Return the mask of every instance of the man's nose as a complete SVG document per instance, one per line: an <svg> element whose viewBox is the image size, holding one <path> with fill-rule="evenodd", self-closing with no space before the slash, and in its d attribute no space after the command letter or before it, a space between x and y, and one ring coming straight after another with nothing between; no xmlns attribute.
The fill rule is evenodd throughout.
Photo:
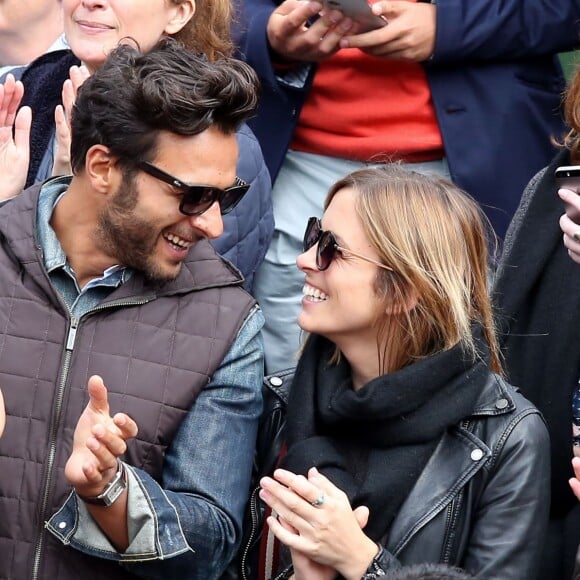
<svg viewBox="0 0 580 580"><path fill-rule="evenodd" d="M190 221L191 225L205 237L209 239L214 239L220 236L223 232L223 222L219 203L216 200L206 211L199 215L191 216Z"/></svg>

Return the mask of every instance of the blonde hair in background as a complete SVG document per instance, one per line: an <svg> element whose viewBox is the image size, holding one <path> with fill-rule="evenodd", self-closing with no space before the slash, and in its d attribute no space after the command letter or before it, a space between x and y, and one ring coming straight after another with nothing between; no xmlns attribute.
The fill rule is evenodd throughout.
<svg viewBox="0 0 580 580"><path fill-rule="evenodd" d="M493 231L487 219L476 202L452 183L437 176L426 176L406 170L396 164L388 164L381 168L370 168L353 172L333 185L326 199L325 208L330 204L335 194L345 187L357 191L356 210L368 239L383 263L392 268L393 272L377 268L376 294L383 298L384 310L378 314L379 336L377 347L382 372L391 372L422 358L451 348L461 342L466 352L477 355L472 333L472 324L480 324L491 352L491 369L501 373L501 365L488 288L488 271L489 241Z"/></svg>
<svg viewBox="0 0 580 580"><path fill-rule="evenodd" d="M231 26L233 14L231 0L198 0L195 4L195 13L185 26L177 33L172 36L180 41L185 47L192 51L206 54L209 60L213 61L223 56L230 56L233 51L233 42L231 36ZM177 5L182 4L184 0L166 0Z"/></svg>
<svg viewBox="0 0 580 580"><path fill-rule="evenodd" d="M564 145L571 151L571 158L573 163L580 163L580 66L577 66L571 79L570 84L565 95L564 106L564 117L567 124L570 129L564 140Z"/></svg>

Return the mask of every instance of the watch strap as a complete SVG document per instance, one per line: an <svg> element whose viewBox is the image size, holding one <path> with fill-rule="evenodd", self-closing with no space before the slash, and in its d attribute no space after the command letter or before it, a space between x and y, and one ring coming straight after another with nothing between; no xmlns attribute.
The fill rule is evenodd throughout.
<svg viewBox="0 0 580 580"><path fill-rule="evenodd" d="M386 575L386 572L382 565L381 561L385 552L384 553L384 548L379 544L379 551L370 564L367 569L361 580L375 580Z"/></svg>
<svg viewBox="0 0 580 580"><path fill-rule="evenodd" d="M107 507L113 504L120 496L127 487L127 478L126 469L124 463L119 460L118 463L118 468L113 479L111 481L105 488L102 493L96 496L85 496L77 493L77 496L85 502L85 503Z"/></svg>

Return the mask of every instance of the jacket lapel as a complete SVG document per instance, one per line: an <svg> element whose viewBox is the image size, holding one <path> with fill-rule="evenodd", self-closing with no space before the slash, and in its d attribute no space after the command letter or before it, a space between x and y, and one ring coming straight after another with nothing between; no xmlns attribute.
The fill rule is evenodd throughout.
<svg viewBox="0 0 580 580"><path fill-rule="evenodd" d="M492 455L492 451L485 442L467 427L462 425L446 432L439 442L434 452L393 522L386 546L395 556L403 549L417 532L437 516L457 497L459 493L484 467ZM501 379L495 373L490 375L475 406L471 421L482 421L487 417L506 414L513 411L515 404Z"/></svg>
<svg viewBox="0 0 580 580"><path fill-rule="evenodd" d="M424 526L448 506L466 484L485 464L487 458L491 456L491 450L479 439L463 428L457 428L444 434L426 466L393 522L387 544L389 551L396 555L403 549L416 532Z"/></svg>

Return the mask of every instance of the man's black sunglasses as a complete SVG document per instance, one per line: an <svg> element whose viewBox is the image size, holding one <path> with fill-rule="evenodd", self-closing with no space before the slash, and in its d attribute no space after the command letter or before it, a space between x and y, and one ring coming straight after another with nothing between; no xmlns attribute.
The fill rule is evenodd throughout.
<svg viewBox="0 0 580 580"><path fill-rule="evenodd" d="M319 270L323 271L328 269L338 252L350 254L384 269L393 271L393 269L373 259L338 245L334 234L330 231L322 231L320 219L311 216L308 221L303 241L303 251L306 252L316 244L318 244L316 255L316 265Z"/></svg>
<svg viewBox="0 0 580 580"><path fill-rule="evenodd" d="M239 202L251 186L237 176L235 185L224 189L209 185L194 185L185 183L150 163L143 161L138 164L139 169L153 177L180 190L183 196L179 206L180 212L188 216L200 215L206 211L217 201L222 215L229 213Z"/></svg>

